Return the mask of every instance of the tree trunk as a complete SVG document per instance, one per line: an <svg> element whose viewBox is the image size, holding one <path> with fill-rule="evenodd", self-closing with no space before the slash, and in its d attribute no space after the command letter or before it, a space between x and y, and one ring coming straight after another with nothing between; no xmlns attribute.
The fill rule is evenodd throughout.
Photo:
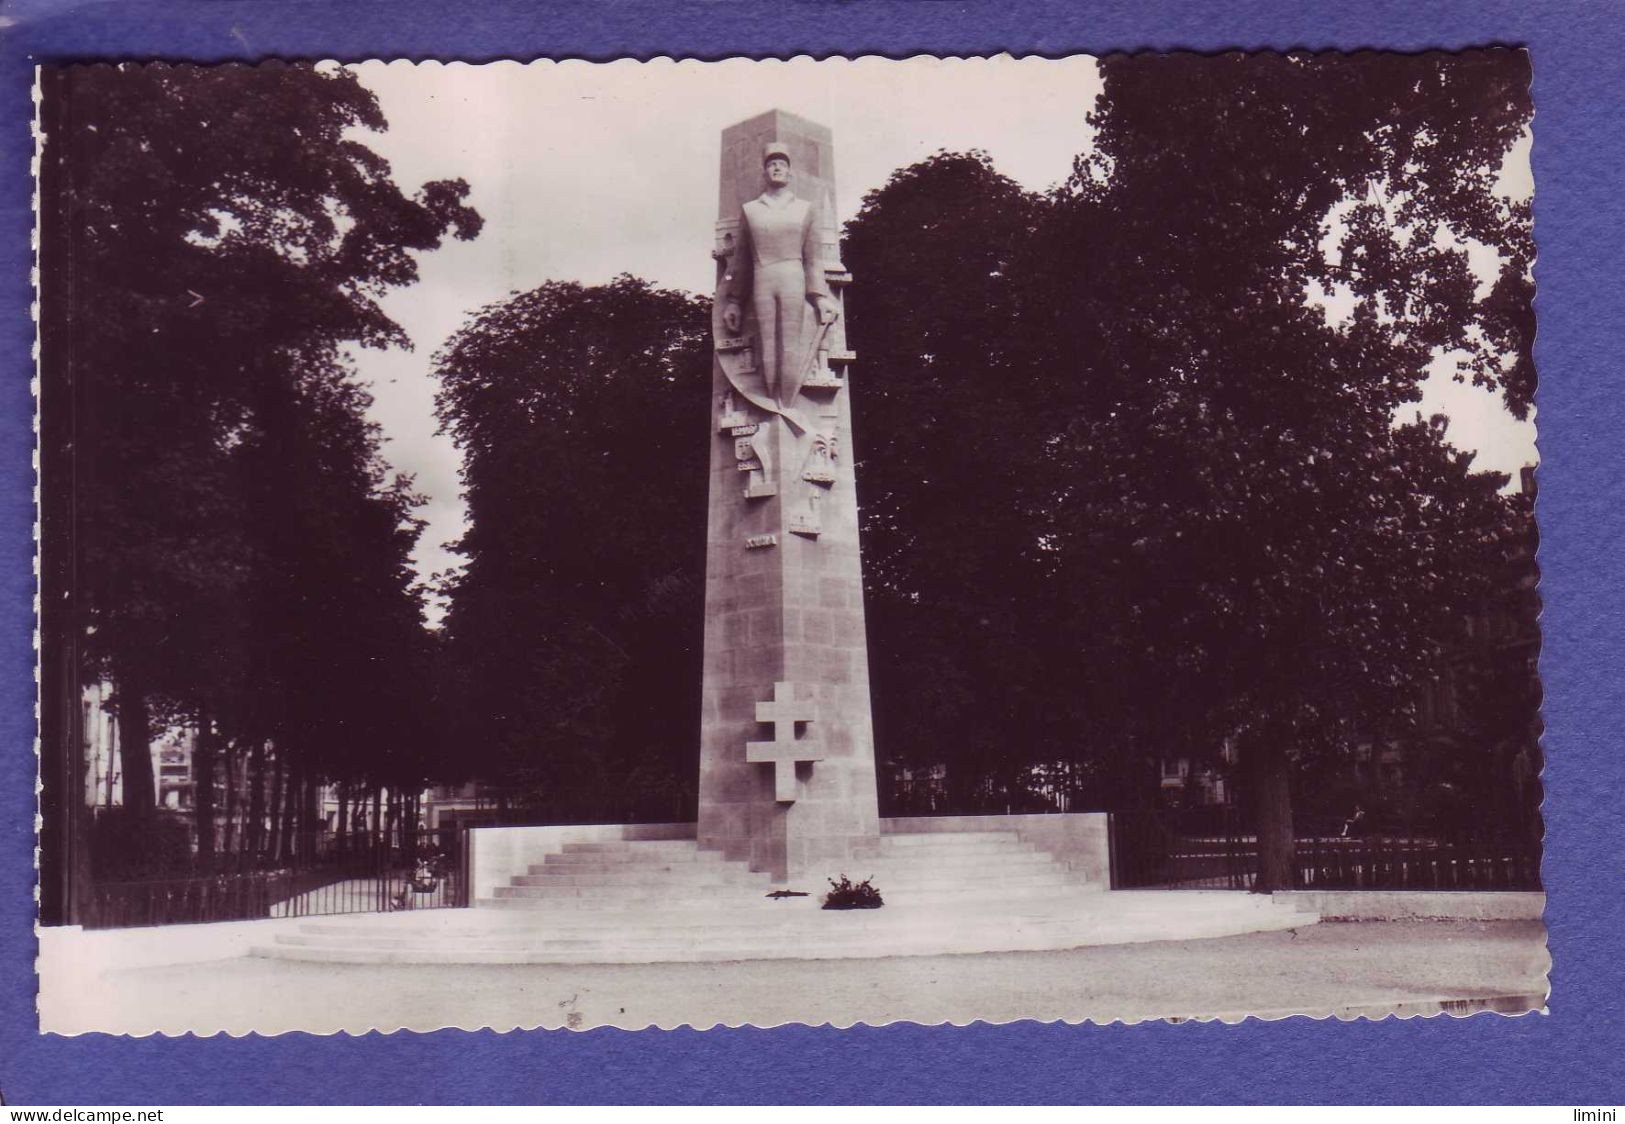
<svg viewBox="0 0 1625 1124"><path fill-rule="evenodd" d="M307 772L304 779L301 819L303 828L302 849L308 861L313 862L319 857L319 843L323 827L323 822L320 810L320 787L313 772Z"/></svg>
<svg viewBox="0 0 1625 1124"><path fill-rule="evenodd" d="M101 806L109 808L114 805L114 793L113 789L115 774L122 771L114 767L113 754L117 752L122 758L122 749L123 741L118 721L114 718L109 734L112 747L109 753L105 778L104 796Z"/></svg>
<svg viewBox="0 0 1625 1124"><path fill-rule="evenodd" d="M122 779L122 805L136 815L144 817L152 815L156 806L156 795L152 760L150 719L145 696L138 682L126 676L117 682L118 712L118 734Z"/></svg>
<svg viewBox="0 0 1625 1124"><path fill-rule="evenodd" d="M238 841L236 829L236 821L238 812L237 785L237 755L234 745L228 743L221 746L221 759L225 793L225 801L223 813L221 855L229 860Z"/></svg>
<svg viewBox="0 0 1625 1124"><path fill-rule="evenodd" d="M393 858L397 843L397 832L399 824L399 801L397 792L391 791L387 805L387 815L384 834L386 854Z"/></svg>
<svg viewBox="0 0 1625 1124"><path fill-rule="evenodd" d="M273 772L271 794L268 810L269 824L269 837L265 853L266 857L275 865L279 864L283 846L281 831L281 811L286 779L286 766L282 752L278 749L272 764Z"/></svg>
<svg viewBox="0 0 1625 1124"><path fill-rule="evenodd" d="M1258 874L1253 889L1254 893L1269 893L1279 890L1292 890L1295 886L1295 841L1291 797L1291 762L1283 739L1268 734L1252 742L1247 750L1258 841Z"/></svg>
<svg viewBox="0 0 1625 1124"><path fill-rule="evenodd" d="M348 854L348 838L350 827L350 786L348 782L340 782L337 786L337 810L335 843L338 854L342 857Z"/></svg>
<svg viewBox="0 0 1625 1124"><path fill-rule="evenodd" d="M417 822L417 794L406 794L402 796L403 812L403 849L406 855L406 860L409 865L415 863L418 845Z"/></svg>
<svg viewBox="0 0 1625 1124"><path fill-rule="evenodd" d="M373 791L373 803L371 827L372 847L375 853L379 850L382 843L382 829L383 825L382 810L382 786L376 786Z"/></svg>
<svg viewBox="0 0 1625 1124"><path fill-rule="evenodd" d="M251 748L247 767L249 772L248 810L244 841L246 849L253 862L257 867L264 845L265 787L265 746L263 741L257 739Z"/></svg>
<svg viewBox="0 0 1625 1124"><path fill-rule="evenodd" d="M206 873L212 871L215 855L215 783L216 750L212 722L208 711L205 707L199 709L193 752L194 820L197 836L197 863L200 870Z"/></svg>
<svg viewBox="0 0 1625 1124"><path fill-rule="evenodd" d="M295 762L289 761L283 768L281 788L281 806L277 813L279 817L277 858L279 865L291 865L295 854L294 817L297 802L298 768Z"/></svg>

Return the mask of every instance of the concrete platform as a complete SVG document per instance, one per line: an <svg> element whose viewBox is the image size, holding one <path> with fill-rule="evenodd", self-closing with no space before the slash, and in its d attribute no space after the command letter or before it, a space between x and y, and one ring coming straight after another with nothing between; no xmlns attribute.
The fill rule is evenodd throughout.
<svg viewBox="0 0 1625 1124"><path fill-rule="evenodd" d="M879 855L853 877L871 877L887 903L877 910L827 911L820 908L823 888L807 887L808 897L771 899L769 877L684 840L567 843L541 856L471 909L313 919L255 946L252 955L274 959L363 964L624 964L797 959L820 960L1050 950L1153 941L1202 939L1312 926L1317 915L1265 897L1232 892L1106 892L1083 872L1005 831L884 836Z"/></svg>
<svg viewBox="0 0 1625 1124"><path fill-rule="evenodd" d="M1362 922L1197 941L1137 943L1044 952L990 953L972 956L596 965L410 965L313 963L257 958L95 971L63 949L44 944L40 999L41 1029L54 1033L274 1034L296 1030L319 1034L447 1028L619 1028L870 1024L1111 1020L1306 1015L1339 1018L1531 1011L1543 1006L1549 963L1540 922ZM448 1076L466 1093L467 1074Z"/></svg>
<svg viewBox="0 0 1625 1124"><path fill-rule="evenodd" d="M1547 899L1544 892L1506 891L1306 890L1278 892L1273 895L1276 902L1317 914L1324 920L1357 921L1458 920L1481 921L1540 921L1544 915Z"/></svg>

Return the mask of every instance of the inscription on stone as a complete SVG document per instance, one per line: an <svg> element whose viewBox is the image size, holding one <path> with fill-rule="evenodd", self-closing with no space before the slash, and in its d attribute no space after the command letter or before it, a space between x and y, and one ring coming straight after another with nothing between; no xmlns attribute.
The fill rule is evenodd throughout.
<svg viewBox="0 0 1625 1124"><path fill-rule="evenodd" d="M758 549L777 546L777 534L764 534L748 537L745 541L745 549Z"/></svg>
<svg viewBox="0 0 1625 1124"><path fill-rule="evenodd" d="M754 435L758 430L758 425L754 424L744 424L730 427L730 435L736 437L745 437Z"/></svg>

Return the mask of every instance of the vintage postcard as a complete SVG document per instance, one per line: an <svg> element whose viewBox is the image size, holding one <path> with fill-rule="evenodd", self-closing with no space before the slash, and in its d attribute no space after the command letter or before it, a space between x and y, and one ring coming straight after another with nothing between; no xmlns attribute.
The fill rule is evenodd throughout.
<svg viewBox="0 0 1625 1124"><path fill-rule="evenodd" d="M1138 1020L1540 1011L1546 1000L1536 538L1529 57L1499 49L1458 52L608 62L46 66L38 70L42 799L39 1006L43 1031L116 1034Z"/></svg>

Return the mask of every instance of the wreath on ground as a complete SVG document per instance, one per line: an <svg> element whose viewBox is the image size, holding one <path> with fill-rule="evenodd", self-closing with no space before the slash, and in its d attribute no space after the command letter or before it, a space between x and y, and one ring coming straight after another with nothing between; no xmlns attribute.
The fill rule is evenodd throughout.
<svg viewBox="0 0 1625 1124"><path fill-rule="evenodd" d="M880 908L884 903L882 896L869 879L854 884L844 873L839 880L829 879L832 889L825 897L822 908L830 910L871 909Z"/></svg>

